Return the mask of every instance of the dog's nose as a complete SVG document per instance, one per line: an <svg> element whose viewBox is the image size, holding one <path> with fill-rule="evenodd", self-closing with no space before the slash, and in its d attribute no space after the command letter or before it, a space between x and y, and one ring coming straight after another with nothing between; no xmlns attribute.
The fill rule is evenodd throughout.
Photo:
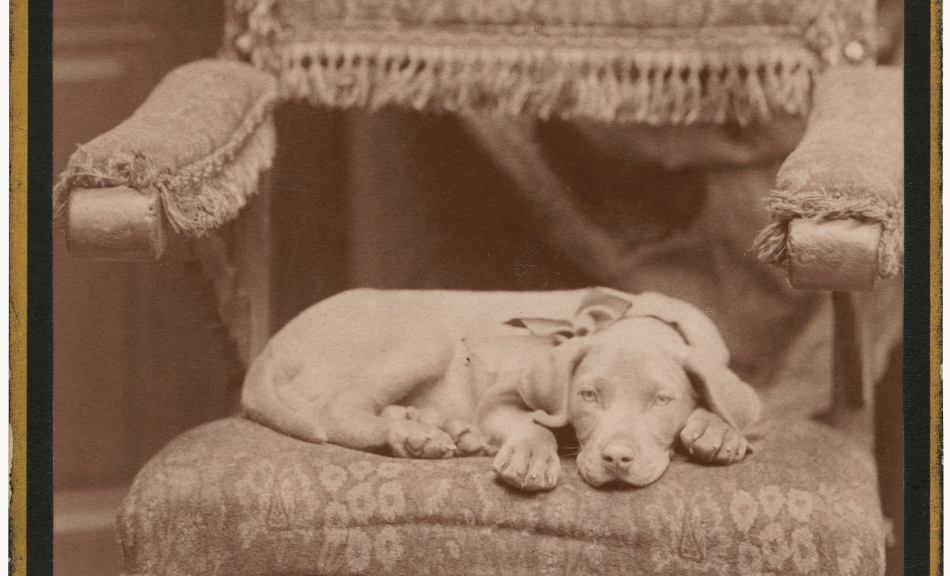
<svg viewBox="0 0 950 576"><path fill-rule="evenodd" d="M605 462L607 466L617 469L626 469L634 459L634 454L632 449L622 444L609 444L602 449L602 458Z"/></svg>

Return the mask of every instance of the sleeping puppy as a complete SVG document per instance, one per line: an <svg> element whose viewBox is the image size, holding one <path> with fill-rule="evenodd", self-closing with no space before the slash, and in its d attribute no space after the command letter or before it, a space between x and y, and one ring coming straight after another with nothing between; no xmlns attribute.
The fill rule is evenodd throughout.
<svg viewBox="0 0 950 576"><path fill-rule="evenodd" d="M580 444L577 465L582 476L593 487L616 481L642 487L656 481L666 470L677 441L699 461L726 464L743 459L748 445L741 431L758 417L761 408L755 392L727 368L729 354L716 328L704 314L684 302L653 293L633 295L607 289L550 292L483 292L352 290L331 297L305 311L277 333L248 370L241 401L248 416L282 432L311 442L329 442L364 451L388 450L398 457L434 458L494 453L494 468L500 480L524 490L549 490L557 485L560 466L553 429L572 424Z"/></svg>

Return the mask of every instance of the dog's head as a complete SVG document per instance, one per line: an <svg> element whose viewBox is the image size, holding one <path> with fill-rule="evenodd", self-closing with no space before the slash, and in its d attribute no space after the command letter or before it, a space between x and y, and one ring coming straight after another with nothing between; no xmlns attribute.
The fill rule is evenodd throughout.
<svg viewBox="0 0 950 576"><path fill-rule="evenodd" d="M721 356L691 342L690 333L699 339L694 326L683 326L691 321L678 318L679 322L651 315L606 319L610 326L552 344L547 354L540 356L519 383L519 393L539 424L554 428L572 424L581 447L577 460L579 471L588 483L598 486L614 480L642 487L657 480L668 468L674 446L690 415L697 405L703 405L740 430L759 417L759 402L753 390L730 371Z"/></svg>

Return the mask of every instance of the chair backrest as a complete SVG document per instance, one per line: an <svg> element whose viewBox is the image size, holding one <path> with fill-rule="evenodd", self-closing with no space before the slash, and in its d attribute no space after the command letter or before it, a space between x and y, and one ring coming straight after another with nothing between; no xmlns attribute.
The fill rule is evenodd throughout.
<svg viewBox="0 0 950 576"><path fill-rule="evenodd" d="M634 2L615 0L234 0L228 6L225 51L277 75L282 97L333 106L379 108L387 104L456 112L486 112L657 124L749 122L769 120L775 113L805 114L815 74L842 61L863 61L874 54L875 5L872 0L786 0L721 2L712 0Z"/></svg>

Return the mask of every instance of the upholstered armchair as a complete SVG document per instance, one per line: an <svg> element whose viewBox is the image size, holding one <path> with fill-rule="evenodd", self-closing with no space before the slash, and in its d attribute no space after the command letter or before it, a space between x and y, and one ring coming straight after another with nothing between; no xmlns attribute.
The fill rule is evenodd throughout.
<svg viewBox="0 0 950 576"><path fill-rule="evenodd" d="M207 424L174 440L139 473L117 521L127 575L213 574L539 573L598 574L768 573L883 574L886 531L871 452L874 391L900 338L900 317L893 315L903 251L901 72L874 65L874 4L865 0L625 2L528 1L228 0L225 39L219 58L186 65L168 75L131 119L79 148L53 191L57 223L74 258L159 259L170 236L186 240L216 290L218 311L247 366L275 330L306 305L347 287L546 289L602 284L630 291L659 290L698 304L716 321L733 351L737 372L762 390L767 415L750 436L754 453L737 465L710 468L679 458L659 482L645 489L593 489L581 481L567 456L559 488L547 494L519 494L495 482L489 460L406 461L295 440L238 416ZM827 426L808 418L816 408L828 409Z"/></svg>

